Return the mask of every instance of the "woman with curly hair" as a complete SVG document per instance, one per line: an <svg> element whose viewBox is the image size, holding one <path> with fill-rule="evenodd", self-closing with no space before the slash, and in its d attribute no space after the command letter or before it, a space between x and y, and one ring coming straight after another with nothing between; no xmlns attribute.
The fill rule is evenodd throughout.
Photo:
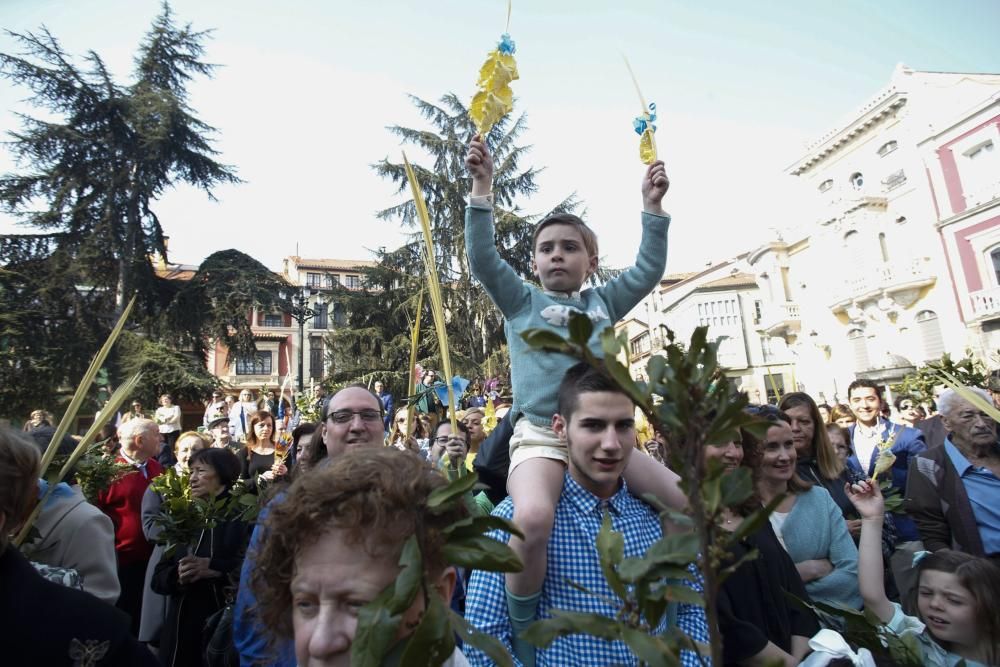
<svg viewBox="0 0 1000 667"><path fill-rule="evenodd" d="M456 570L443 558L444 529L467 514L462 503L436 515L425 507L431 492L447 483L417 454L380 448L350 450L329 464L300 477L290 486L286 499L272 508L263 526L268 535L257 554L252 580L262 626L271 630L273 643L293 639L298 664L349 665L360 609L377 597L400 573L399 559L405 542L415 534L420 545L429 595L438 595L447 606L456 584ZM403 639L415 630L429 601L419 592L411 607L404 612L393 642ZM454 667L468 664L458 649L444 665Z"/></svg>

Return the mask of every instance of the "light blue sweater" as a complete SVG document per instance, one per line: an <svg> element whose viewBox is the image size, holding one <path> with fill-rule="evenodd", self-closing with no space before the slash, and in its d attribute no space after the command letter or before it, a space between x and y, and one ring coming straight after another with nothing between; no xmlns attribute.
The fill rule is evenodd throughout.
<svg viewBox="0 0 1000 667"><path fill-rule="evenodd" d="M510 357L513 395L512 423L522 414L538 426L549 426L557 408L557 390L563 375L577 360L565 355L534 350L519 335L530 328L546 328L567 337L569 312L575 311L587 314L595 326L588 345L595 355L603 357L599 334L627 313L658 285L665 269L669 218L642 212L642 237L635 265L601 287L584 289L578 295L564 296L546 292L534 285L525 283L500 256L496 249L491 209L469 206L466 213L465 236L470 268L505 318L505 330Z"/></svg>
<svg viewBox="0 0 1000 667"><path fill-rule="evenodd" d="M858 550L849 533L842 513L826 489L816 484L807 492L798 495L796 501L782 527L782 537L789 555L795 563L816 559L828 559L835 568L830 574L805 584L806 590L815 602L835 603L858 609L862 606L858 580Z"/></svg>

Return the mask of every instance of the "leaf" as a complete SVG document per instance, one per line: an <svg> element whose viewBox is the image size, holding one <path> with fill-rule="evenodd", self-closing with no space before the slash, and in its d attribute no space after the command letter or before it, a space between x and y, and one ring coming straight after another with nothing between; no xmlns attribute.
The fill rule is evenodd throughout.
<svg viewBox="0 0 1000 667"><path fill-rule="evenodd" d="M393 615L387 608L395 587L391 584L373 600L359 610L356 633L351 646L351 665L355 667L382 667L384 657L392 645L402 620L401 616Z"/></svg>
<svg viewBox="0 0 1000 667"><path fill-rule="evenodd" d="M745 518L737 528L730 535L730 539L734 541L738 541L757 531L768 520L769 516L786 497L783 495L779 495L774 498L762 508L755 511Z"/></svg>
<svg viewBox="0 0 1000 667"><path fill-rule="evenodd" d="M521 639L540 648L544 648L551 644L556 638L573 634L588 634L607 641L619 640L626 626L607 617L599 614L576 612L571 612L559 609L553 609L553 617L533 622L522 634Z"/></svg>
<svg viewBox="0 0 1000 667"><path fill-rule="evenodd" d="M480 650L490 658L494 664L503 667L513 667L513 660L503 644L493 636L480 632L463 617L449 609L448 613L452 629L457 633L464 643Z"/></svg>
<svg viewBox="0 0 1000 667"><path fill-rule="evenodd" d="M605 511L601 527L596 539L596 546L602 571L607 582L612 591L622 600L627 599L627 591L616 569L624 557L624 536L620 533L613 530L610 513Z"/></svg>
<svg viewBox="0 0 1000 667"><path fill-rule="evenodd" d="M455 651L455 641L449 620L448 610L442 598L433 591L428 594L427 605L419 624L413 633L406 641L406 645L400 663L401 667L421 667L442 665Z"/></svg>
<svg viewBox="0 0 1000 667"><path fill-rule="evenodd" d="M680 663L676 649L668 644L659 636L651 635L646 631L625 627L622 631L622 638L636 657L644 664L654 667L677 667Z"/></svg>
<svg viewBox="0 0 1000 667"><path fill-rule="evenodd" d="M570 340L583 348L588 345L593 331L593 324L590 318L586 314L573 312L570 315L568 328L570 336Z"/></svg>
<svg viewBox="0 0 1000 667"><path fill-rule="evenodd" d="M493 126L505 115L513 109L513 93L508 84L519 77L513 55L504 54L495 49L488 54L487 59L481 68L477 83L478 91L474 96L469 108L469 115L484 138Z"/></svg>
<svg viewBox="0 0 1000 667"><path fill-rule="evenodd" d="M664 597L671 602L675 602L694 605L701 607L705 607L705 601L702 595L690 587L680 584L665 584L662 590Z"/></svg>
<svg viewBox="0 0 1000 667"><path fill-rule="evenodd" d="M478 477L474 475L470 475L457 478L445 486L434 489L429 496L426 504L427 508L433 512L444 509L449 503L471 491L478 482Z"/></svg>
<svg viewBox="0 0 1000 667"><path fill-rule="evenodd" d="M445 560L455 566L499 572L519 572L523 570L523 565L517 556L508 545L485 536L474 537L449 540L442 549L442 554Z"/></svg>
<svg viewBox="0 0 1000 667"><path fill-rule="evenodd" d="M479 535L484 535L490 531L497 530L509 533L523 539L523 534L513 522L503 517L491 515L473 516L461 520L447 527L444 532L448 539L471 537Z"/></svg>
<svg viewBox="0 0 1000 667"><path fill-rule="evenodd" d="M722 476L721 484L722 505L726 507L732 507L738 505L748 499L753 494L753 482L750 470L741 466Z"/></svg>
<svg viewBox="0 0 1000 667"><path fill-rule="evenodd" d="M424 571L422 557L416 535L411 535L404 544L398 562L401 569L393 584L393 593L390 599L390 611L395 614L401 613L410 607L415 599L421 587Z"/></svg>
<svg viewBox="0 0 1000 667"><path fill-rule="evenodd" d="M573 349L568 341L563 338L557 333L548 329L537 328L535 329L529 329L521 332L522 339L532 348L564 353L571 354Z"/></svg>

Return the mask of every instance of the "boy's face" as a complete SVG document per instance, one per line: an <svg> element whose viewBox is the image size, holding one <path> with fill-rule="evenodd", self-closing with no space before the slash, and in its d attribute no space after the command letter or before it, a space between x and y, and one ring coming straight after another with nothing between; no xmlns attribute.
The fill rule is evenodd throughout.
<svg viewBox="0 0 1000 667"><path fill-rule="evenodd" d="M580 231L572 225L556 223L544 228L537 237L531 268L545 289L560 292L571 292L579 290L588 276L596 270L598 258L587 253Z"/></svg>

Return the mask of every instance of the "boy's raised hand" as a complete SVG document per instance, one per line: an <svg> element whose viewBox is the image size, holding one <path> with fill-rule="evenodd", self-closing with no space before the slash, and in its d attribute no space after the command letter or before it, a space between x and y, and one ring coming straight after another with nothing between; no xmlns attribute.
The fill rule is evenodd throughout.
<svg viewBox="0 0 1000 667"><path fill-rule="evenodd" d="M472 196L482 196L491 193L493 174L493 162L487 147L479 134L473 136L469 143L468 151L466 156L465 163L473 179Z"/></svg>
<svg viewBox="0 0 1000 667"><path fill-rule="evenodd" d="M664 162L657 160L648 167L642 183L643 208L646 212L658 215L665 215L661 202L669 187L669 180L666 174Z"/></svg>

